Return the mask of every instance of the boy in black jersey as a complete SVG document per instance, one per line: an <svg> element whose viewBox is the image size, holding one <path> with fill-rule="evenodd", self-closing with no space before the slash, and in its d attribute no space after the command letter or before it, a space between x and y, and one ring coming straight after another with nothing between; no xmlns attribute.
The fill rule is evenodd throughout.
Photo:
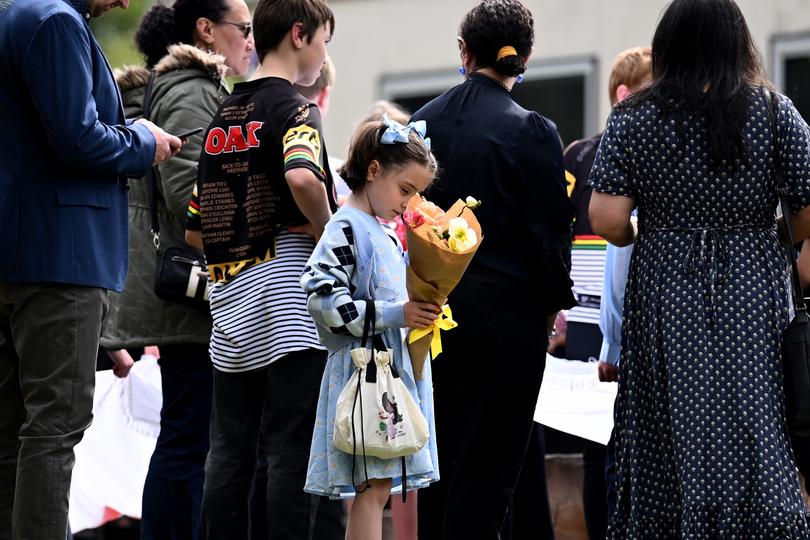
<svg viewBox="0 0 810 540"><path fill-rule="evenodd" d="M257 444L267 461L268 538L311 539L317 499L303 491L319 386L326 357L306 308L306 296L297 281L336 204L318 108L296 92L293 83L309 86L319 77L334 26L334 16L324 0L259 0L254 16L255 41L261 64L249 81L237 84L221 106L207 132L199 169L199 201L204 248L213 285L209 295L214 325L209 352L215 369L210 451L207 460L202 517L208 538L248 538L248 497L255 468Z"/></svg>

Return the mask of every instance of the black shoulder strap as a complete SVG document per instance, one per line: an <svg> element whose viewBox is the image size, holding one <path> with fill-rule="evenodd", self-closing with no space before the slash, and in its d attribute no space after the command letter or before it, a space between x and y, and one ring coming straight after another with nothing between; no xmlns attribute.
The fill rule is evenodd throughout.
<svg viewBox="0 0 810 540"><path fill-rule="evenodd" d="M142 117L147 120L149 120L151 115L151 96L154 83L156 76L156 72L153 70L151 70L147 84L145 90L143 105L143 113Z"/></svg>
<svg viewBox="0 0 810 540"><path fill-rule="evenodd" d="M776 175L777 189L785 226L785 234L783 240L791 270L791 279L793 294L794 309L798 311L805 311L806 307L797 265L797 256L793 240L791 222L792 214L789 203L789 189L783 173L779 148L778 113L779 98L776 93L766 89L766 101L770 115L774 145L774 174Z"/></svg>
<svg viewBox="0 0 810 540"><path fill-rule="evenodd" d="M361 347L366 349L370 338L372 357L367 367L366 376L366 382L376 382L376 364L374 360L376 351L385 351L387 347L381 334L376 334L375 319L376 321L376 308L373 300L366 300L366 310L363 334L361 341ZM391 368L393 377L399 377L399 374L392 360L391 362Z"/></svg>
<svg viewBox="0 0 810 540"><path fill-rule="evenodd" d="M157 172L153 166L147 174L148 188L148 197L151 222L151 232L153 236L153 242L157 250L160 246L160 228L157 211ZM152 91L156 75L155 71L151 70L150 75L145 90L143 105L143 118L149 121L151 114Z"/></svg>
<svg viewBox="0 0 810 540"><path fill-rule="evenodd" d="M368 344L369 338L371 338L372 347L371 348L371 357L366 367L365 381L368 383L376 383L377 372L375 358L376 357L375 350L377 342L374 335L375 330L376 308L373 300L365 300L366 308L363 334L361 342L361 347L365 349Z"/></svg>
<svg viewBox="0 0 810 540"><path fill-rule="evenodd" d="M366 312L364 324L364 330L361 342L361 347L366 348L368 344L369 337L372 341L372 351L376 350L383 351L387 349L382 335L376 333L375 321L376 319L376 308L373 300L366 300Z"/></svg>

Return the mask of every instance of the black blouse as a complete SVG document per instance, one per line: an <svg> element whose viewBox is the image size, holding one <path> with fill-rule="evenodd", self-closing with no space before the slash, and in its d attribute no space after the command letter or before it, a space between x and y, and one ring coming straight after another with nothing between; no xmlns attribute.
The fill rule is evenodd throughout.
<svg viewBox="0 0 810 540"><path fill-rule="evenodd" d="M451 206L457 199L472 196L484 203L475 213L481 223L484 239L465 276L450 298L451 302L465 305L474 304L473 299L497 299L493 302L487 301L486 318L495 319L505 314L536 319L574 305L568 271L570 265L571 225L574 212L566 190L561 142L555 126L540 114L524 109L514 101L510 92L493 80L474 74L468 80L438 97L416 112L413 120L425 120L433 151L439 162L439 177L426 195L443 209Z"/></svg>

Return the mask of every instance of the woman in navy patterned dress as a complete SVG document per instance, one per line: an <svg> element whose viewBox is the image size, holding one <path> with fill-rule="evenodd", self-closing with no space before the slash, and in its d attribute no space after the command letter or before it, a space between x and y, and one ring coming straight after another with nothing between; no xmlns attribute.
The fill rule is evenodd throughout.
<svg viewBox="0 0 810 540"><path fill-rule="evenodd" d="M590 177L595 192L589 209L594 230L618 246L636 242L625 301L622 357L616 417L619 504L609 527L609 539L670 538L797 539L810 537L784 414L780 336L790 317L784 255L774 220L777 197L773 158L776 147L781 157L798 239L810 234L810 133L790 100L780 95L777 114L778 136L772 134L768 92L759 58L740 10L732 0L675 0L663 15L653 41L653 83L612 113ZM629 214L638 207L638 233L634 229Z"/></svg>

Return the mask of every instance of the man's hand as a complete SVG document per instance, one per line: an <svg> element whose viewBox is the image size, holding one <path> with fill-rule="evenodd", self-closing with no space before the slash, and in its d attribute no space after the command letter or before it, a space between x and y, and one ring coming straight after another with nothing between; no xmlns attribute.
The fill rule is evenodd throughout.
<svg viewBox="0 0 810 540"><path fill-rule="evenodd" d="M566 346L567 322L566 316L564 311L560 311L553 315L547 316L546 320L547 324L548 343L547 352L554 354L557 350Z"/></svg>
<svg viewBox="0 0 810 540"><path fill-rule="evenodd" d="M614 365L602 361L598 361L598 377L601 382L617 382L619 377L619 370L618 366Z"/></svg>
<svg viewBox="0 0 810 540"><path fill-rule="evenodd" d="M167 160L179 152L182 146L182 141L178 138L165 132L159 127L147 120L140 119L135 122L142 124L147 127L155 138L156 146L156 150L153 165L156 165Z"/></svg>
<svg viewBox="0 0 810 540"><path fill-rule="evenodd" d="M119 350L111 351L107 351L108 355L113 362L114 366L112 371L117 378L125 378L134 364L134 360L125 348Z"/></svg>
<svg viewBox="0 0 810 540"><path fill-rule="evenodd" d="M553 333L549 338L548 342L547 351L553 355L557 350L566 347L566 333Z"/></svg>
<svg viewBox="0 0 810 540"><path fill-rule="evenodd" d="M188 245L200 251L203 251L204 247L202 236L202 232L193 230L185 230L185 240Z"/></svg>
<svg viewBox="0 0 810 540"><path fill-rule="evenodd" d="M403 308L406 327L414 329L421 329L426 328L434 324L441 312L441 307L431 303L425 302L409 301L404 304Z"/></svg>

